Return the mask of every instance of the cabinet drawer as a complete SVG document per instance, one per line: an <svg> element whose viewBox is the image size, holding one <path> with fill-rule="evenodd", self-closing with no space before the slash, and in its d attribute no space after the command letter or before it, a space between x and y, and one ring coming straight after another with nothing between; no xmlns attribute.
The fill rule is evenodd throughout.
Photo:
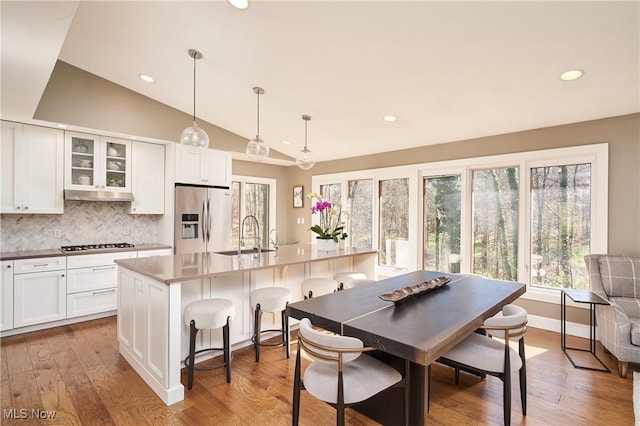
<svg viewBox="0 0 640 426"><path fill-rule="evenodd" d="M114 264L107 266L98 266L89 268L67 269L67 293L70 294L92 290L113 288L117 287L117 266Z"/></svg>
<svg viewBox="0 0 640 426"><path fill-rule="evenodd" d="M67 295L67 318L71 318L93 314L115 310L117 309L117 288L112 289L91 291Z"/></svg>
<svg viewBox="0 0 640 426"><path fill-rule="evenodd" d="M69 269L102 266L108 266L113 265L115 259L130 258L136 258L136 251L128 251L126 252L102 253L97 254L75 255L67 257L67 268Z"/></svg>
<svg viewBox="0 0 640 426"><path fill-rule="evenodd" d="M155 250L150 250L138 251L137 253L137 257L139 258L155 256L169 255L173 254L171 249L153 249Z"/></svg>
<svg viewBox="0 0 640 426"><path fill-rule="evenodd" d="M35 272L42 272L60 270L64 270L66 267L66 257L62 256L58 257L52 257L14 260L14 274L30 273Z"/></svg>

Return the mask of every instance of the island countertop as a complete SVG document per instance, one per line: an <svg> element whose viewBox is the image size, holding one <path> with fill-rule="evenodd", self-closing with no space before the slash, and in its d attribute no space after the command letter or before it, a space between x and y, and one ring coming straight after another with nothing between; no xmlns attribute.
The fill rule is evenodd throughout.
<svg viewBox="0 0 640 426"><path fill-rule="evenodd" d="M332 251L319 251L315 245L309 244L284 245L276 251L263 252L259 255L253 253L228 255L206 252L183 254L132 259L119 259L115 261L118 265L163 283L168 284L198 279L225 274L272 268L344 257L376 253L377 249L365 248L348 248Z"/></svg>

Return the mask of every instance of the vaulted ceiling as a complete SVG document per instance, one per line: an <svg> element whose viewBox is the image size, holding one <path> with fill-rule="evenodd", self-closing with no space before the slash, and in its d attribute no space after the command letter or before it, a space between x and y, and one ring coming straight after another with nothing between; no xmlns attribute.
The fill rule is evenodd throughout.
<svg viewBox="0 0 640 426"><path fill-rule="evenodd" d="M322 161L640 112L639 2L567 2L299 1L252 1L247 10L237 10L224 1L151 1L11 2L2 0L2 118L30 121L55 63L58 59L190 114L193 110L193 63L186 50L194 47L205 55L197 64L197 118L250 139L256 135L256 96L251 88L261 86L266 92L260 99L260 136L276 150L295 157L304 144L304 113L312 116L308 129L308 146ZM575 68L584 70L584 77L572 82L560 81L560 73ZM157 82L148 84L138 78L141 73L153 76ZM388 114L398 117L392 124L382 120Z"/></svg>

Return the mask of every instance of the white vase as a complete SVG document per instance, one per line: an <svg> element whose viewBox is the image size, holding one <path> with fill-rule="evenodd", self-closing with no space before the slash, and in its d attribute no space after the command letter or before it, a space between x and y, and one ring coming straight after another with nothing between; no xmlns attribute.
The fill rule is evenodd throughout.
<svg viewBox="0 0 640 426"><path fill-rule="evenodd" d="M344 239L339 239L338 244L339 242L339 249L344 250L346 247L346 240Z"/></svg>
<svg viewBox="0 0 640 426"><path fill-rule="evenodd" d="M320 238L316 239L317 243L318 250L319 252L336 251L338 247L338 243L336 242L332 239L318 239Z"/></svg>

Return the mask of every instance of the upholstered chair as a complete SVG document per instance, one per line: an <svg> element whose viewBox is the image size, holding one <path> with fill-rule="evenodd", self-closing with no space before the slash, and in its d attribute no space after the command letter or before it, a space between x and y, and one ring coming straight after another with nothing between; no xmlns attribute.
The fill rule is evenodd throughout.
<svg viewBox="0 0 640 426"><path fill-rule="evenodd" d="M376 349L364 346L362 340L352 337L342 336L315 329L308 318L303 318L300 323L294 380L292 425L298 425L300 410L300 393L303 388L313 396L334 406L337 411L337 425L345 425L345 407L368 399L382 391L397 384L405 384L401 374L394 368L373 357L362 353ZM303 350L312 361L301 375L301 354ZM404 388L405 407L408 400L408 388ZM405 412L405 423L408 416Z"/></svg>
<svg viewBox="0 0 640 426"><path fill-rule="evenodd" d="M596 305L597 336L604 347L618 359L618 370L620 377L626 377L629 362L640 363L640 257L634 257L592 254L584 257L590 280L590 291L609 301L610 305Z"/></svg>
<svg viewBox="0 0 640 426"><path fill-rule="evenodd" d="M509 425L511 418L511 374L519 371L522 412L526 416L526 367L524 347L524 335L526 328L528 314L525 309L516 305L505 305L500 314L486 320L482 328L487 334L473 333L441 357L438 361L455 368L455 381L458 385L460 370L471 372L482 376L486 374L498 377L503 381L503 417L505 425ZM519 351L515 350L509 346L509 341L519 341Z"/></svg>

